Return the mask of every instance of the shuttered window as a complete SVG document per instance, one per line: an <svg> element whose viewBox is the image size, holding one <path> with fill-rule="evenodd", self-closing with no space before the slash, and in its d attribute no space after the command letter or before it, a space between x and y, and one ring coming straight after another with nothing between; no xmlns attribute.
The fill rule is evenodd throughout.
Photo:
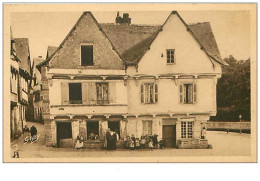
<svg viewBox="0 0 260 181"><path fill-rule="evenodd" d="M97 97L97 104L107 104L109 103L108 88L108 83L96 83Z"/></svg>
<svg viewBox="0 0 260 181"><path fill-rule="evenodd" d="M152 83L146 83L141 85L141 103L154 103L158 102L158 84Z"/></svg>
<svg viewBox="0 0 260 181"><path fill-rule="evenodd" d="M81 65L84 66L92 66L94 64L93 59L93 45L81 45Z"/></svg>
<svg viewBox="0 0 260 181"><path fill-rule="evenodd" d="M180 97L179 96L180 103L189 104L198 102L197 101L197 85L193 83L183 83L185 84L180 84L179 87L179 95Z"/></svg>

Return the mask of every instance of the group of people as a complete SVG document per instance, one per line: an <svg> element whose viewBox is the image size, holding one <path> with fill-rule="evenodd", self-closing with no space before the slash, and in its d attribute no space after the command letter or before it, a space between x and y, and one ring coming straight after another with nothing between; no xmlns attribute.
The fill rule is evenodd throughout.
<svg viewBox="0 0 260 181"><path fill-rule="evenodd" d="M24 128L23 127L24 142L25 143L35 142L38 138L37 133L37 129L33 124L32 127L29 129L26 124Z"/></svg>
<svg viewBox="0 0 260 181"><path fill-rule="evenodd" d="M116 150L116 144L118 139L119 141L119 136L117 132L115 131L111 131L110 128L108 128L105 134L105 139L104 137L105 142L104 143L104 147L108 150Z"/></svg>
<svg viewBox="0 0 260 181"><path fill-rule="evenodd" d="M144 149L149 148L147 149L153 150L155 148L164 148L164 141L161 139L162 140L158 141L158 135L155 134L151 136L145 135L147 136L142 135L140 139L135 137L132 133L132 136L130 137L129 135L127 138L127 148L131 149L129 150L140 149Z"/></svg>

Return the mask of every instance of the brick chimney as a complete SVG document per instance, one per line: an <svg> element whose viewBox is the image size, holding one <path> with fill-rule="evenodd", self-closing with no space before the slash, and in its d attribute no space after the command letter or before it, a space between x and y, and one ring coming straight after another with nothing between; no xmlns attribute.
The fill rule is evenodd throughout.
<svg viewBox="0 0 260 181"><path fill-rule="evenodd" d="M117 16L115 20L116 22L116 24L131 24L131 18L129 18L129 14L128 13L124 13L123 15L123 19L119 14L119 12L117 12Z"/></svg>

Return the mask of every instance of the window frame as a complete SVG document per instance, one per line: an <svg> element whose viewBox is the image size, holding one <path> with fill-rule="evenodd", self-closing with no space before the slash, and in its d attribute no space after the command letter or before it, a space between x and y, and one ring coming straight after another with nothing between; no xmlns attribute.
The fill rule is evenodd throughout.
<svg viewBox="0 0 260 181"><path fill-rule="evenodd" d="M194 121L181 121L181 139L193 139L194 135L193 136L194 128ZM191 124L191 131L190 131L189 127Z"/></svg>
<svg viewBox="0 0 260 181"><path fill-rule="evenodd" d="M153 134L153 120L142 120L142 134L145 135L152 136ZM144 130L144 124L147 124L147 130ZM150 126L151 130L149 130L149 129L149 124L151 124L151 128ZM150 131L150 135L149 133ZM147 132L144 132L145 131Z"/></svg>
<svg viewBox="0 0 260 181"><path fill-rule="evenodd" d="M142 83L141 88L141 103L146 104L154 104L158 102L159 98L158 95L159 97L159 88L157 83L151 82L144 82L146 83ZM148 86L148 88L149 94L148 92L149 98L147 99L151 101L146 102L147 95L146 92L146 86ZM151 94L150 92L151 88L150 89L151 84L153 86L152 91L152 103L151 100L151 96L150 98Z"/></svg>
<svg viewBox="0 0 260 181"><path fill-rule="evenodd" d="M95 83L96 87L96 104L99 105L106 105L110 103L109 96L109 83L107 82L97 82ZM101 100L98 99L99 94L98 93L98 85L101 85L102 91L101 96ZM107 100L104 99L105 96L104 95L103 85L106 85L107 87Z"/></svg>
<svg viewBox="0 0 260 181"><path fill-rule="evenodd" d="M188 82L184 82L180 83L178 88L179 90L179 103L182 104L196 104L198 101L198 86L196 82L186 81ZM192 85L192 102L187 102L187 99L185 97L186 93L185 92L185 86L183 85L188 85L188 84ZM186 99L186 103L185 101Z"/></svg>
<svg viewBox="0 0 260 181"><path fill-rule="evenodd" d="M94 44L92 43L81 43L80 46L80 66L86 67L90 67L94 66ZM82 53L81 52L82 46L92 46L93 55L92 60L93 60L93 64L91 65L82 65Z"/></svg>
<svg viewBox="0 0 260 181"><path fill-rule="evenodd" d="M166 49L166 61L167 65L172 65L176 64L175 51L175 49ZM168 51L173 51L172 55L173 53L173 62L171 61L171 57L169 58L170 60L170 62L168 62ZM170 55L171 55L171 54L170 53Z"/></svg>

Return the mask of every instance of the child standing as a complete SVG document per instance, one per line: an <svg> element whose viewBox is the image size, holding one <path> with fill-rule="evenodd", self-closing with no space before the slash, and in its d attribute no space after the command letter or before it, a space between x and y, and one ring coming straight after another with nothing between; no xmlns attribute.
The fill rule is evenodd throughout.
<svg viewBox="0 0 260 181"><path fill-rule="evenodd" d="M136 143L136 149L140 149L140 142L139 138L136 138L135 143L136 141L135 145Z"/></svg>
<svg viewBox="0 0 260 181"><path fill-rule="evenodd" d="M130 142L129 147L130 150L134 150L135 148L135 144L133 140L131 138Z"/></svg>
<svg viewBox="0 0 260 181"><path fill-rule="evenodd" d="M140 145L141 149L145 149L146 145L146 141L144 136L141 137Z"/></svg>
<svg viewBox="0 0 260 181"><path fill-rule="evenodd" d="M153 142L151 138L148 143L149 150L150 148L152 152L153 150Z"/></svg>

